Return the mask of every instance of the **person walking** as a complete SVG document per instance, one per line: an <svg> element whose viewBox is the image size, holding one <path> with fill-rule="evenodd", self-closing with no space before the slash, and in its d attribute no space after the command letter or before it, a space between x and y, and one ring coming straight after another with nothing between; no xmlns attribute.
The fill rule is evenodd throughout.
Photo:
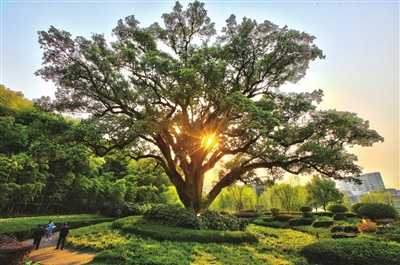
<svg viewBox="0 0 400 265"><path fill-rule="evenodd" d="M59 232L59 236L56 249L59 249L60 247L61 251L64 247L65 242L66 238L69 233L69 228L68 223L64 223L62 227L61 227Z"/></svg>
<svg viewBox="0 0 400 265"><path fill-rule="evenodd" d="M43 226L42 225L38 225L38 227L34 230L33 235L33 240L34 238L33 245L36 250L39 249L42 237L44 236L45 232L45 230Z"/></svg>
<svg viewBox="0 0 400 265"><path fill-rule="evenodd" d="M51 237L53 233L53 231L55 228L56 227L53 221L49 221L49 222L46 227L46 238L49 240Z"/></svg>

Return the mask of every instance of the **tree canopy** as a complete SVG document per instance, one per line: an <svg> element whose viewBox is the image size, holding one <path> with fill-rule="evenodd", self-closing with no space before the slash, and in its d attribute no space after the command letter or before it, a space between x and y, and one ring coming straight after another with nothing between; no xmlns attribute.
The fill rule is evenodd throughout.
<svg viewBox="0 0 400 265"><path fill-rule="evenodd" d="M91 133L81 136L99 153L106 153L116 149L124 149L133 159L152 158L160 165L176 187L179 196L185 206L199 212L208 207L222 189L238 181L248 181L258 177L253 171L260 168L267 170L270 176L286 172L297 174L314 171L333 178L343 178L359 174L361 168L355 164L357 158L345 148L352 145L368 146L383 139L377 132L369 128L369 123L351 112L332 110L317 110L323 95L321 90L308 93L281 93L278 88L288 82L296 82L303 77L312 61L324 58L323 52L314 44L315 37L305 32L278 26L267 20L260 23L247 17L239 21L232 15L226 20L226 24L218 34L202 3L196 1L188 4L186 10L178 1L171 12L162 15L163 23L141 26L133 15L119 21L113 31L116 40L110 43L100 34L94 34L91 38L73 37L70 33L52 26L49 31L39 31L39 42L44 51L43 66L37 73L45 79L53 81L57 85L56 100L57 107L64 110L75 110L90 113L90 117L85 123ZM227 160L235 160L229 167L224 167L219 179L206 195L203 189L205 173Z"/></svg>

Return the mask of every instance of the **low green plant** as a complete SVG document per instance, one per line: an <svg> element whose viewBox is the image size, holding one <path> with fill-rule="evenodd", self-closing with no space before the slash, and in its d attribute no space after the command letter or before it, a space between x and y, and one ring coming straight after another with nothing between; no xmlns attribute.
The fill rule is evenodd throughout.
<svg viewBox="0 0 400 265"><path fill-rule="evenodd" d="M275 216L274 217L274 221L286 222L290 220L291 219L296 218L296 216L287 214L279 214Z"/></svg>
<svg viewBox="0 0 400 265"><path fill-rule="evenodd" d="M400 258L400 245L395 243L385 242L360 238L355 238L353 239L327 239L319 241L304 247L300 252L310 262L322 265L336 265L340 264L353 265L390 265L399 264Z"/></svg>
<svg viewBox="0 0 400 265"><path fill-rule="evenodd" d="M341 204L332 204L334 205L330 205L328 208L329 211L335 214L342 213L344 213L348 211L347 207Z"/></svg>
<svg viewBox="0 0 400 265"><path fill-rule="evenodd" d="M333 225L334 223L334 221L332 220L321 220L319 219L315 221L312 224L313 227L329 227Z"/></svg>

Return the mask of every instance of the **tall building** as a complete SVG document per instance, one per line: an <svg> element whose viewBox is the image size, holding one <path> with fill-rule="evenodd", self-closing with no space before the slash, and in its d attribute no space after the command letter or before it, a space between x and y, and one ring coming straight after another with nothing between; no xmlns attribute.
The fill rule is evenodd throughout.
<svg viewBox="0 0 400 265"><path fill-rule="evenodd" d="M381 174L378 172L372 172L374 173L369 173L361 175L357 178L361 180L361 184L357 184L357 183L340 180L336 182L337 186L337 187L341 192L346 193L351 197L358 197L362 195L364 193L371 192L384 191L385 189L384 183Z"/></svg>

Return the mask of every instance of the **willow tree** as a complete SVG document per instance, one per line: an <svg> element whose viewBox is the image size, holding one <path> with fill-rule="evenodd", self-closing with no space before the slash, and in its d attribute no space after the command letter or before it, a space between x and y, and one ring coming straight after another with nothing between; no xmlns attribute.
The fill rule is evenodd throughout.
<svg viewBox="0 0 400 265"><path fill-rule="evenodd" d="M309 93L281 93L278 88L288 82L296 82L304 76L309 65L313 60L325 58L322 52L314 43L314 37L306 33L275 25L267 20L261 23L245 17L239 23L233 14L226 20L226 24L218 34L201 2L191 2L185 10L177 1L171 13L162 14L163 25L156 23L142 28L133 15L120 20L113 31L114 40L109 43L103 35L95 34L88 39L83 37L74 38L68 32L52 27L47 31L39 31L39 41L44 52L43 67L36 73L45 79L53 81L57 85L56 102L59 108L83 112L91 114L85 122L92 130L83 138L101 154L117 149L124 149L134 159L149 158L156 160L176 187L179 196L185 206L198 212L206 209L222 189L238 181L247 181L257 178L260 168L273 175L283 171L298 174L314 171L333 178L343 178L359 174L361 169L355 164L356 156L348 152L347 146L357 145L366 146L383 139L373 130L369 129L369 124L354 113L331 110L322 111L316 108L322 97L320 90ZM205 173L212 169L220 169L219 178L208 192L204 192ZM221 162L228 162L229 166L220 167Z"/></svg>

